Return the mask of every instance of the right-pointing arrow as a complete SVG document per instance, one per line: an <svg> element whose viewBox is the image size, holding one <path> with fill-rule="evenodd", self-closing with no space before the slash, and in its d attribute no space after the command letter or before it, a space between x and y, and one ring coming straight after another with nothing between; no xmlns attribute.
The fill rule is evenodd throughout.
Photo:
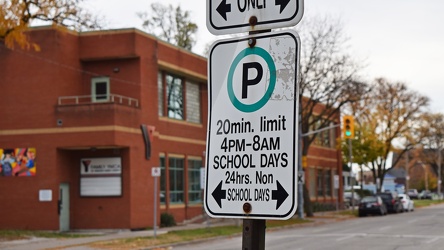
<svg viewBox="0 0 444 250"><path fill-rule="evenodd" d="M227 20L227 14L225 13L231 12L231 4L227 4L226 1L227 0L223 0L220 4L216 9L219 14L223 17L226 22ZM281 8L282 10L282 7Z"/></svg>
<svg viewBox="0 0 444 250"><path fill-rule="evenodd" d="M221 200L224 199L226 199L226 190L223 190L222 187L222 180L212 193L213 198L215 199L220 208L222 208Z"/></svg>
<svg viewBox="0 0 444 250"><path fill-rule="evenodd" d="M277 190L272 190L272 200L276 200L277 201L276 206L276 210L279 208L289 195L288 194L286 191L278 181L276 181L277 183Z"/></svg>
<svg viewBox="0 0 444 250"><path fill-rule="evenodd" d="M280 5L280 13L282 13L282 12L288 4L291 1L289 0L275 0L275 5Z"/></svg>

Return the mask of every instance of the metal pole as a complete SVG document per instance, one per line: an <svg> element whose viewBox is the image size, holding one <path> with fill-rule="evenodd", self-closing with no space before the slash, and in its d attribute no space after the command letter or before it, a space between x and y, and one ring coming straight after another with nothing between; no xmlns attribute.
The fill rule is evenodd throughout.
<svg viewBox="0 0 444 250"><path fill-rule="evenodd" d="M425 189L428 190L428 182L427 169L425 165L423 163L425 174Z"/></svg>
<svg viewBox="0 0 444 250"><path fill-rule="evenodd" d="M442 183L441 178L441 149L442 148L438 147L438 194L440 201L441 199L441 181Z"/></svg>
<svg viewBox="0 0 444 250"><path fill-rule="evenodd" d="M298 216L300 219L304 219L304 204L303 191L303 187L304 183L299 183L299 176L297 176L298 182ZM298 143L298 173L303 173L302 160L302 130L301 126L299 126L298 133L299 140Z"/></svg>
<svg viewBox="0 0 444 250"><path fill-rule="evenodd" d="M352 146L351 139L348 139L349 149L349 164L351 176L351 188L352 194L351 198L352 212L354 212L354 187L355 183L353 174L352 165Z"/></svg>
<svg viewBox="0 0 444 250"><path fill-rule="evenodd" d="M339 188L335 189L336 195L336 212L338 212L339 208L339 199L338 192L339 194L339 189L337 189Z"/></svg>
<svg viewBox="0 0 444 250"><path fill-rule="evenodd" d="M242 246L242 250L264 250L265 248L265 220L244 219L243 222L243 231Z"/></svg>
<svg viewBox="0 0 444 250"><path fill-rule="evenodd" d="M156 175L154 178L154 238L156 238L157 221L157 197L158 199L157 190L157 181L158 177Z"/></svg>
<svg viewBox="0 0 444 250"><path fill-rule="evenodd" d="M409 151L407 151L406 156L406 173L407 171L406 178L406 192L408 192L409 188L409 178L410 180L409 171Z"/></svg>

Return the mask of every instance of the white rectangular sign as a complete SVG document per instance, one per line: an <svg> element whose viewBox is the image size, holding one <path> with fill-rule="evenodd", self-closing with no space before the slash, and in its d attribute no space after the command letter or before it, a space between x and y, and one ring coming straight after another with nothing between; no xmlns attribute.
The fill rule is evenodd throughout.
<svg viewBox="0 0 444 250"><path fill-rule="evenodd" d="M90 175L116 174L122 174L121 159L120 157L110 157L108 158L85 158L81 159L81 175L85 176Z"/></svg>
<svg viewBox="0 0 444 250"><path fill-rule="evenodd" d="M255 31L294 26L302 19L303 13L303 0L275 0L271 1L265 0L207 0L207 28L211 33L216 35Z"/></svg>
<svg viewBox="0 0 444 250"><path fill-rule="evenodd" d="M108 157L106 158L82 158L80 162L80 194L82 197L87 196L118 196L122 195L122 172L121 157Z"/></svg>
<svg viewBox="0 0 444 250"><path fill-rule="evenodd" d="M161 168L159 167L153 167L152 170L152 177L160 177L161 175Z"/></svg>
<svg viewBox="0 0 444 250"><path fill-rule="evenodd" d="M300 42L298 35L292 31L272 32L240 38L218 41L211 47L208 64L209 80L209 110L207 142L205 202L205 209L211 217L224 217L258 219L287 219L292 217L297 207L297 158L298 96L297 78L299 64Z"/></svg>
<svg viewBox="0 0 444 250"><path fill-rule="evenodd" d="M339 189L339 175L335 175L333 176L334 178L334 189Z"/></svg>
<svg viewBox="0 0 444 250"><path fill-rule="evenodd" d="M43 202L44 201L52 201L52 190L39 190L39 201Z"/></svg>

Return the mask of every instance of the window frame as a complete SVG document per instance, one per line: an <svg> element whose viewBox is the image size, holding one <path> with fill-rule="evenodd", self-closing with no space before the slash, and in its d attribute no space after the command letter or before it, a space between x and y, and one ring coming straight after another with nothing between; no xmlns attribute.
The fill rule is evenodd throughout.
<svg viewBox="0 0 444 250"><path fill-rule="evenodd" d="M169 173L168 179L169 185L168 183L169 188L168 189L169 193L168 198L168 204L185 204L185 183L186 179L185 172L185 158L177 156L167 156L168 164L168 175ZM173 196L182 197L181 201L174 200L173 202ZM176 165L173 161L182 161L181 167ZM179 178L183 177L180 183L177 178ZM181 176L180 176L179 172L182 172Z"/></svg>
<svg viewBox="0 0 444 250"><path fill-rule="evenodd" d="M166 109L164 113L168 119L174 119L184 121L186 121L186 116L185 112L186 100L185 86L183 77L167 72L164 72L164 78L163 76L164 82L165 100L164 102L166 103L165 108ZM181 97L182 105L178 108L173 105L180 102ZM177 85L180 89L178 90L174 89ZM171 81L168 81L168 77L172 77ZM179 83L175 82L178 80L181 82ZM180 115L178 111L182 112ZM169 94L171 98L168 98ZM180 98L175 97L180 96Z"/></svg>
<svg viewBox="0 0 444 250"><path fill-rule="evenodd" d="M160 188L159 192L160 204L162 205L166 205L167 189L167 184L166 165L166 159L165 155L160 155L159 160L161 173L160 180Z"/></svg>
<svg viewBox="0 0 444 250"><path fill-rule="evenodd" d="M203 163L202 158L189 157L187 160L187 172L188 176L187 195L188 203L193 204L199 204L203 202L202 192L201 181L201 168L203 167ZM192 199L192 195L196 195L199 199ZM192 187L197 186L197 189Z"/></svg>
<svg viewBox="0 0 444 250"><path fill-rule="evenodd" d="M91 98L92 102L96 103L105 102L109 102L110 98L110 81L109 77L95 77L91 79ZM97 85L100 83L105 83L106 85L106 91L105 98L98 97L97 90Z"/></svg>
<svg viewBox="0 0 444 250"><path fill-rule="evenodd" d="M202 85L198 80L194 80L167 70L159 70L157 74L157 81L158 109L158 113L159 117L175 120L192 124L202 124L202 89ZM176 112L170 106L171 100L168 100L168 95L170 91L168 77L170 76L174 79L180 79L181 93L182 98L181 111L181 117L172 114L171 112ZM197 102L196 110L192 109L196 105L192 105Z"/></svg>

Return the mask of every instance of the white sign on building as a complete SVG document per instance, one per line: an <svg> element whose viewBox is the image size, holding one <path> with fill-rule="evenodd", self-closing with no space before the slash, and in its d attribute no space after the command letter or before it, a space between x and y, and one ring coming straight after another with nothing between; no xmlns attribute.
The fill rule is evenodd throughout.
<svg viewBox="0 0 444 250"><path fill-rule="evenodd" d="M122 165L120 157L109 157L105 158L82 158L80 161L80 194L82 197L87 196L118 196L122 195Z"/></svg>
<svg viewBox="0 0 444 250"><path fill-rule="evenodd" d="M287 219L293 216L297 207L297 161L298 93L297 82L300 42L298 35L292 31L271 32L240 38L218 41L211 47L208 65L209 79L209 114L207 142L205 202L205 208L209 216L257 219Z"/></svg>

